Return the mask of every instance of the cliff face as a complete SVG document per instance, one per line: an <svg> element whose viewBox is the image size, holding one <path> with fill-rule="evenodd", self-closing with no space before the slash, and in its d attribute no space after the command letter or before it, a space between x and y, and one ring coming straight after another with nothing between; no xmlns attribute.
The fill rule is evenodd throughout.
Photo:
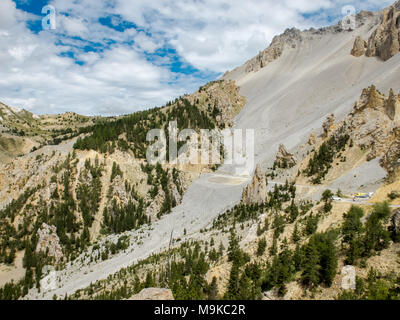
<svg viewBox="0 0 400 320"><path fill-rule="evenodd" d="M367 152L367 160L369 161L377 158L381 158L381 165L388 173L389 177L393 176L400 164L397 159L400 155L400 95L395 95L393 90L391 89L388 96L378 91L374 85L364 89L360 97L355 104L352 112L345 119L335 127L339 129L344 127L354 144ZM336 134L336 128L332 133Z"/></svg>
<svg viewBox="0 0 400 320"><path fill-rule="evenodd" d="M246 103L246 99L239 94L239 90L234 81L230 80L231 81L217 81L207 84L191 95L187 96L187 99L193 104L198 104L203 111L208 111L209 106L214 106L215 110L215 119L218 125L228 127L232 126L234 117L240 112Z"/></svg>
<svg viewBox="0 0 400 320"><path fill-rule="evenodd" d="M352 138L356 144L363 148L372 148L368 158L373 159L381 155L387 150L392 141L395 137L395 129L400 125L398 104L400 100L400 96L395 97L392 89L388 97L378 91L374 85L366 89L364 89L362 95L355 105L353 111L348 118L350 125Z"/></svg>
<svg viewBox="0 0 400 320"><path fill-rule="evenodd" d="M387 61L395 55L400 52L400 0L388 8L383 10L382 14L381 21L376 30L372 34L368 40L367 49L365 53L367 57L378 57L385 61ZM355 47L361 48L361 43L359 39L356 39ZM357 52L358 56L363 55L359 49Z"/></svg>
<svg viewBox="0 0 400 320"><path fill-rule="evenodd" d="M272 41L270 46L266 49L260 52L257 56L250 60L246 64L246 73L252 72L256 72L263 68L281 56L286 46L294 48L296 47L297 43L301 41L301 31L295 28L291 28L293 29L288 29L281 35L275 37Z"/></svg>

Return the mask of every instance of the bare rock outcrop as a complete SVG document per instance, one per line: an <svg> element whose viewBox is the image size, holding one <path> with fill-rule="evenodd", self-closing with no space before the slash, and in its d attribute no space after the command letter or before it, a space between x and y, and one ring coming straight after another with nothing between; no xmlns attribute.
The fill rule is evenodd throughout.
<svg viewBox="0 0 400 320"><path fill-rule="evenodd" d="M350 124L351 134L353 141L362 148L369 148L368 160L371 160L383 154L387 150L392 138L393 130L396 125L386 113L385 106L387 103L387 99L384 94L379 92L373 84L370 88L364 89L351 114L348 120Z"/></svg>
<svg viewBox="0 0 400 320"><path fill-rule="evenodd" d="M214 116L219 126L229 127L233 125L233 118L242 110L247 100L239 94L239 88L233 80L219 80L207 84L203 86L195 93L186 97L191 104L196 105L201 108L206 112L212 112L213 118ZM209 110L210 106L214 106L214 110Z"/></svg>
<svg viewBox="0 0 400 320"><path fill-rule="evenodd" d="M388 8L383 10L381 21L376 30L373 32L368 41L368 47L366 52L366 56L371 57L375 56L380 58L385 61L389 60L391 58L395 55L400 52L400 2L398 1L393 5Z"/></svg>
<svg viewBox="0 0 400 320"><path fill-rule="evenodd" d="M398 209L393 212L392 221L393 230L396 234L400 234L400 209Z"/></svg>
<svg viewBox="0 0 400 320"><path fill-rule="evenodd" d="M335 118L333 114L331 114L322 125L324 132L323 138L327 138L332 131L334 130L335 124Z"/></svg>
<svg viewBox="0 0 400 320"><path fill-rule="evenodd" d="M311 133L308 141L308 144L311 146L316 144L316 139L314 133Z"/></svg>
<svg viewBox="0 0 400 320"><path fill-rule="evenodd" d="M280 144L279 149L277 154L275 163L277 167L285 169L287 168L291 168L296 165L297 162L292 154L288 152L283 144Z"/></svg>
<svg viewBox="0 0 400 320"><path fill-rule="evenodd" d="M385 103L385 96L377 90L375 86L371 85L369 88L365 88L362 93L355 106L355 110L356 112L360 112L364 110L365 109L369 109L382 110Z"/></svg>
<svg viewBox="0 0 400 320"><path fill-rule="evenodd" d="M131 196L127 193L124 180L123 179L120 175L117 175L113 180L110 187L111 187L112 192L111 196L117 198L119 202L125 205L128 204L129 200L136 202Z"/></svg>
<svg viewBox="0 0 400 320"><path fill-rule="evenodd" d="M381 165L389 173L389 178L394 176L399 171L400 165L399 157L400 155L400 118L399 114L400 96L394 94L393 90L391 90L388 97L382 93L373 85L368 88L364 89L358 101L356 102L353 110L346 119L348 133L355 145L365 150L369 150L367 157L368 161L381 157Z"/></svg>
<svg viewBox="0 0 400 320"><path fill-rule="evenodd" d="M169 289L155 288L146 288L141 291L141 292L137 294L132 296L129 300L174 300L174 298L171 290Z"/></svg>
<svg viewBox="0 0 400 320"><path fill-rule="evenodd" d="M400 95L396 96L393 91L393 89L390 89L389 96L385 103L385 112L389 117L391 120L395 120L396 116L399 113L400 109Z"/></svg>
<svg viewBox="0 0 400 320"><path fill-rule="evenodd" d="M400 238L400 209L396 209L393 213L393 215L391 219L391 230L396 238Z"/></svg>
<svg viewBox="0 0 400 320"><path fill-rule="evenodd" d="M399 171L400 167L400 128L397 128L393 130L394 137L392 140L392 142L387 150L381 160L381 164L384 169L388 172L388 177L391 182Z"/></svg>
<svg viewBox="0 0 400 320"><path fill-rule="evenodd" d="M267 193L267 181L265 176L262 171L260 166L257 165L253 178L250 184L246 186L247 187L243 190L242 197L242 202L245 204L261 204L266 201Z"/></svg>
<svg viewBox="0 0 400 320"><path fill-rule="evenodd" d="M60 245L59 238L56 231L57 231L56 227L48 225L44 222L41 227L38 231L38 237L39 237L36 249L36 252L41 252L46 253L47 251L48 256L53 257L58 261L63 257L62 249Z"/></svg>
<svg viewBox="0 0 400 320"><path fill-rule="evenodd" d="M166 196L164 191L161 186L160 184L158 187L158 192L154 199L152 199L151 203L146 209L146 215L147 215L153 219L155 219L159 213L162 207Z"/></svg>
<svg viewBox="0 0 400 320"><path fill-rule="evenodd" d="M257 56L250 60L246 64L246 73L256 72L263 68L281 56L285 48L288 47L295 48L298 42L302 40L301 31L295 28L291 28L293 29L288 29L282 34L273 38L272 42L268 48L260 52Z"/></svg>
<svg viewBox="0 0 400 320"><path fill-rule="evenodd" d="M357 36L355 40L353 48L351 51L351 55L356 56L354 57L359 57L364 55L367 49L368 45L368 43L359 36Z"/></svg>

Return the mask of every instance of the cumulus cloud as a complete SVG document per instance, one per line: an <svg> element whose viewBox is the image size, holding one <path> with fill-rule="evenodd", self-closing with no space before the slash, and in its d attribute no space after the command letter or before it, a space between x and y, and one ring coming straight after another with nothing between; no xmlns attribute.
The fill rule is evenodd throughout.
<svg viewBox="0 0 400 320"><path fill-rule="evenodd" d="M10 1L1 1L0 4L0 30L3 29L7 29L15 24L15 15L16 11L15 6L16 8L15 3L14 3Z"/></svg>
<svg viewBox="0 0 400 320"><path fill-rule="evenodd" d="M57 30L33 32L27 28L27 20L39 22L41 18L17 9L13 0L0 0L0 97L0 101L38 113L53 113L72 111L84 114L102 114L106 115L127 113L162 104L184 93L192 91L201 84L227 70L240 65L266 47L274 36L293 26L300 28L316 27L327 23L327 17L340 17L342 5L352 4L358 9L374 9L388 5L392 1L380 0L282 0L185 0L181 1L163 0L116 0L90 1L51 0L50 4L57 9ZM101 23L102 19L108 19L109 23ZM22 3L28 0L16 0Z"/></svg>

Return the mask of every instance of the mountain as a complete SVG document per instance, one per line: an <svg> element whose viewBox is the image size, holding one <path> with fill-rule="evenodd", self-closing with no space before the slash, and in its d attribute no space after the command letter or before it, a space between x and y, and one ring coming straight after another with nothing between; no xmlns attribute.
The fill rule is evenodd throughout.
<svg viewBox="0 0 400 320"><path fill-rule="evenodd" d="M289 29L273 39L270 46L242 66L224 74L222 78L168 104L164 107L115 118L87 118L88 124L80 124L77 114L72 122L72 132L49 135L48 118L42 116L38 119L29 113L2 106L2 124L14 140L22 129L26 137L38 143L33 152L18 146L21 157L16 158L10 146L0 171L0 203L6 205L1 212L0 243L2 262L14 265L9 272L0 271L0 279L20 279L21 270L26 270L26 275L19 283L6 285L0 292L0 297L34 299L68 298L73 299L125 299L141 292L143 288L165 287L167 279L175 299L363 299L398 298L397 286L400 269L398 258L400 187L399 177L400 87L400 0L389 7L376 13L363 11L356 15L356 29L347 30L340 24L326 28L305 30ZM237 166L224 164L218 167L196 166L149 165L143 157L148 146L145 133L152 128L165 128L170 120L177 120L179 128L206 129L221 128L254 129L256 170L252 176L237 175ZM57 266L57 271L47 274L42 272L44 265ZM66 115L54 116L62 131ZM48 286L45 282L55 275L55 286ZM341 281L350 274L350 285ZM171 237L174 242L168 254Z"/></svg>

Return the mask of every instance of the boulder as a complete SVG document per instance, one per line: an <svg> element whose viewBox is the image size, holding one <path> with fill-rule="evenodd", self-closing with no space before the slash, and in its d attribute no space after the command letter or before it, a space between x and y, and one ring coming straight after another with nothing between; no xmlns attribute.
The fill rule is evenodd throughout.
<svg viewBox="0 0 400 320"><path fill-rule="evenodd" d="M367 49L368 43L359 36L357 36L354 43L353 48L351 51L351 55L356 56L354 57L359 57L364 55Z"/></svg>

